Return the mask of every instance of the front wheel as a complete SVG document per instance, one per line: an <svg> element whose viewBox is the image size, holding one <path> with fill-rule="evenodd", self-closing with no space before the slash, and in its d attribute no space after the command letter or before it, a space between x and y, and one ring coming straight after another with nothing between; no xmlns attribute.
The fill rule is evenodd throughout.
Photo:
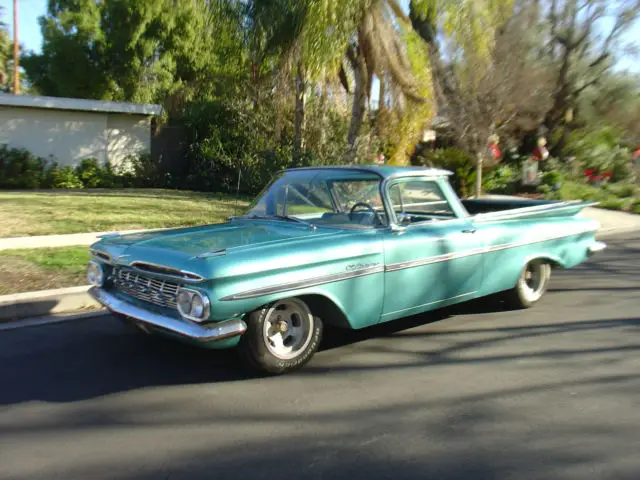
<svg viewBox="0 0 640 480"><path fill-rule="evenodd" d="M549 262L542 260L533 260L526 265L519 276L518 281L515 287L507 293L507 299L510 304L517 308L529 308L539 301L547 289L551 274L552 268Z"/></svg>
<svg viewBox="0 0 640 480"><path fill-rule="evenodd" d="M314 316L305 302L295 297L277 301L261 309L252 312L247 320L247 330L242 337L239 347L241 355L249 366L264 373L271 374L281 374L294 371L306 365L318 349L322 337L323 327L322 319Z"/></svg>

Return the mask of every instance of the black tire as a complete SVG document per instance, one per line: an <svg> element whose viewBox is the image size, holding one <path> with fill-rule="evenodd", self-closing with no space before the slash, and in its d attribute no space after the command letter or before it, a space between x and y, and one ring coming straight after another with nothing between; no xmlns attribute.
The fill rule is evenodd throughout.
<svg viewBox="0 0 640 480"><path fill-rule="evenodd" d="M532 260L523 268L516 284L513 289L506 292L505 299L510 306L521 309L530 308L540 301L547 289L550 279L552 268L551 264L547 261L543 260Z"/></svg>
<svg viewBox="0 0 640 480"><path fill-rule="evenodd" d="M306 365L317 351L322 339L323 329L323 323L321 319L313 315L305 302L296 298L291 298L277 301L251 313L247 319L247 330L243 335L238 347L240 355L246 365L252 369L268 375L278 375L295 371ZM277 345L271 340L279 334L281 339ZM299 334L294 338L293 330L301 329ZM293 337L290 346L286 342ZM288 354L284 354L288 348L292 349ZM296 327L296 321L301 325ZM288 323L285 327L282 322ZM289 331L291 336L286 336Z"/></svg>

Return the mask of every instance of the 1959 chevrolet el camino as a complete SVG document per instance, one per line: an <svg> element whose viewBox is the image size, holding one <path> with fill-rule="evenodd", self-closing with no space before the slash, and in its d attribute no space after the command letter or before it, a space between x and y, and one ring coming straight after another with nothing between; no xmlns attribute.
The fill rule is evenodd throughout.
<svg viewBox="0 0 640 480"><path fill-rule="evenodd" d="M324 326L361 328L500 292L518 308L532 307L545 292L553 268L572 268L606 246L594 238L600 224L579 214L588 203L555 201L459 199L448 182L449 171L410 167L352 166L289 169L278 173L242 215L230 218L225 223L128 235L106 235L91 247L92 259L87 268L91 295L109 310L148 333L170 336L209 348L238 348L249 365L269 375L297 370L310 360L319 346Z"/></svg>

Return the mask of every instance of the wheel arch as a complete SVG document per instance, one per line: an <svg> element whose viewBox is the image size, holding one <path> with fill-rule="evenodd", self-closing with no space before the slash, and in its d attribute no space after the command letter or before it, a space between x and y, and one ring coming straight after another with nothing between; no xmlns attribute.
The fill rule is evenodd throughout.
<svg viewBox="0 0 640 480"><path fill-rule="evenodd" d="M552 269L563 269L567 267L560 257L546 253L540 253L538 254L533 254L526 257L525 258L521 266L521 269L524 269L530 262L538 260L542 260L547 262L551 265Z"/></svg>
<svg viewBox="0 0 640 480"><path fill-rule="evenodd" d="M310 293L297 296L296 297L307 303L312 313L320 317L325 325L343 328L352 328L347 316L343 309L332 299L325 295L317 293Z"/></svg>

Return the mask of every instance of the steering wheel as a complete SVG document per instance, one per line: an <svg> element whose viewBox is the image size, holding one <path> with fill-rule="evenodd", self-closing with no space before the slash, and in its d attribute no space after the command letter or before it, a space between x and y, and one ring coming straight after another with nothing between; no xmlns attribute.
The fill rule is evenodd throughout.
<svg viewBox="0 0 640 480"><path fill-rule="evenodd" d="M367 203L361 202L357 202L359 203L354 204L351 209L349 215L349 219L352 220L352 216L357 207L363 207L370 211L372 213L376 223L380 222L379 221L376 210L375 211L374 207Z"/></svg>

